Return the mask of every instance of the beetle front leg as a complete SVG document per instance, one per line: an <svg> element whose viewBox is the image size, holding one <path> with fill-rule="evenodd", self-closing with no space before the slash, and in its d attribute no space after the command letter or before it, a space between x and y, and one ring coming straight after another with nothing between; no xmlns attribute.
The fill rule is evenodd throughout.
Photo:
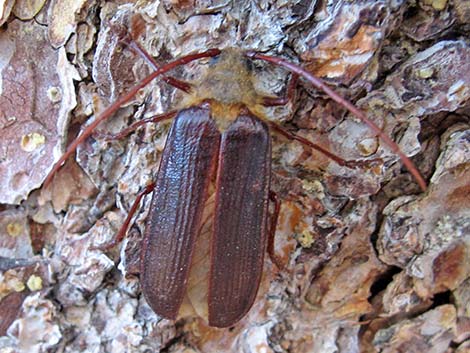
<svg viewBox="0 0 470 353"><path fill-rule="evenodd" d="M366 116L367 115L350 102L342 97L329 87L320 79L316 77L303 68L295 64L281 58L269 56L252 51L248 51L244 54L250 58L263 60L285 68L291 72L296 74L308 81L311 85L327 94L332 99L345 108L370 128L373 132L377 134L386 145L395 153L399 156L403 163L416 180L423 192L428 188L426 182L413 162L401 151L400 147L373 122ZM348 163L354 167L357 165L354 162ZM312 147L326 154L316 147ZM302 141L298 138L295 138L299 141ZM340 157L338 160L342 160ZM337 159L330 157L335 160Z"/></svg>
<svg viewBox="0 0 470 353"><path fill-rule="evenodd" d="M112 24L110 26L120 39L121 43L127 45L130 50L144 58L144 59L154 70L158 70L160 66L148 52L140 46L135 38L141 36L145 28L145 23L140 15L132 17L131 28L130 32L124 25ZM191 90L192 86L188 83L170 76L163 76L160 80L188 94Z"/></svg>
<svg viewBox="0 0 470 353"><path fill-rule="evenodd" d="M267 107L282 106L286 105L294 100L295 92L295 90L299 76L297 74L293 73L289 81L287 89L284 96L278 97L263 97L262 100L262 104Z"/></svg>
<svg viewBox="0 0 470 353"><path fill-rule="evenodd" d="M159 66L160 67L153 57L136 42L136 41L132 39L127 43L129 48L142 57L153 70L158 70ZM164 76L166 77L162 77L162 81L163 81L172 86L186 93L190 93L192 86L190 83L168 76Z"/></svg>
<svg viewBox="0 0 470 353"><path fill-rule="evenodd" d="M61 168L64 162L76 151L77 147L87 139L94 131L97 126L102 122L108 119L124 104L128 102L143 88L156 78L179 66L184 65L199 59L216 56L220 54L220 49L210 49L204 52L201 52L184 56L169 63L161 67L157 70L150 74L140 81L125 94L115 101L103 111L100 115L96 117L94 121L70 144L65 152L54 165L47 176L44 181L44 187L48 187L57 171Z"/></svg>

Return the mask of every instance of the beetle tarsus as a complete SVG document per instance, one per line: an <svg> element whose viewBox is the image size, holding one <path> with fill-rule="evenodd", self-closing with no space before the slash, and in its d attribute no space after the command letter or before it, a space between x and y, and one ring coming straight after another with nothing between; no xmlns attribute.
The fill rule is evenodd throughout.
<svg viewBox="0 0 470 353"><path fill-rule="evenodd" d="M132 37L128 38L126 43L132 51L141 56L154 70L158 70L160 66L152 56L145 50L144 50ZM184 81L176 79L170 76L165 76L161 79L168 84L189 94L191 91L192 86L188 83Z"/></svg>

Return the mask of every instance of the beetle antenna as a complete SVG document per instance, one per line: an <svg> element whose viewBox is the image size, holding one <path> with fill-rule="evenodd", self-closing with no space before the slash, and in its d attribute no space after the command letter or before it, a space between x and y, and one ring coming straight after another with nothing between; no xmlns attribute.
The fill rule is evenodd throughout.
<svg viewBox="0 0 470 353"><path fill-rule="evenodd" d="M375 133L379 136L382 140L393 152L397 154L403 163L418 183L423 192L425 192L427 187L426 182L413 162L403 153L398 145L388 136L358 108L350 102L342 97L329 87L320 79L316 77L301 67L295 64L281 58L265 55L252 51L248 51L245 55L250 58L266 61L285 68L295 74L299 75L309 82L316 88L324 92L332 99L351 112L355 116L368 126Z"/></svg>
<svg viewBox="0 0 470 353"><path fill-rule="evenodd" d="M78 146L88 138L99 124L110 117L124 104L128 102L143 88L156 78L177 67L202 58L214 57L220 54L220 49L210 49L203 52L187 55L182 57L162 66L137 83L135 86L109 106L69 145L66 151L59 159L48 174L44 182L44 186L47 187L55 174L61 167L64 162L74 153Z"/></svg>

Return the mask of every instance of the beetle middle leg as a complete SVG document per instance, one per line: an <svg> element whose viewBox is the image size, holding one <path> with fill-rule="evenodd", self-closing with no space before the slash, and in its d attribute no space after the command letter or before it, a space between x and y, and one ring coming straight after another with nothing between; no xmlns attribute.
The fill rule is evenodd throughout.
<svg viewBox="0 0 470 353"><path fill-rule="evenodd" d="M346 160L338 156L330 151L311 141L285 129L285 128L274 122L269 121L268 123L271 129L290 140L294 140L310 148L318 151L338 164L338 165L353 169L354 168L362 168L371 166L382 159L375 159L363 161L364 160ZM266 96L262 98L262 104L267 107L282 106L287 105L288 103L293 101L295 94L295 90L299 77L297 73L293 73L288 83L287 90L283 96L275 97Z"/></svg>
<svg viewBox="0 0 470 353"><path fill-rule="evenodd" d="M175 117L178 111L170 111L170 112L154 116L140 120L132 124L128 127L115 134L97 133L97 137L102 138L107 141L121 139L133 132L138 128L148 123L156 123L171 119Z"/></svg>
<svg viewBox="0 0 470 353"><path fill-rule="evenodd" d="M144 196L154 191L156 183L152 182L146 186L137 196L133 204L130 209L126 218L118 233L114 236L112 240L106 243L99 246L92 247L92 249L96 249L105 250L113 248L123 240L127 232L130 223L134 215L139 207L141 201Z"/></svg>
<svg viewBox="0 0 470 353"><path fill-rule="evenodd" d="M370 167L377 162L381 160L380 158L369 160L346 160L340 157L326 149L317 144L316 144L305 138L289 131L277 124L273 122L268 122L272 130L276 132L290 140L294 140L299 142L304 145L312 149L316 150L320 152L338 164L338 165L353 169L354 168L359 168Z"/></svg>
<svg viewBox="0 0 470 353"><path fill-rule="evenodd" d="M128 102L144 87L156 78L179 66L184 65L196 60L203 58L213 57L220 54L220 49L210 49L206 51L184 56L169 63L161 67L157 70L153 72L140 81L125 94L106 108L68 147L65 152L54 165L44 181L44 186L47 187L51 182L55 174L62 166L65 161L76 151L77 147L89 137L100 123L108 119L124 104Z"/></svg>

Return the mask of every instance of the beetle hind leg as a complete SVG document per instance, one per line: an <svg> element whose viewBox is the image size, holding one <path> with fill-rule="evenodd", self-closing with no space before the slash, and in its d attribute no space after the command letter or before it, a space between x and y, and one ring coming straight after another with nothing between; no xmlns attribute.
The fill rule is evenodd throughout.
<svg viewBox="0 0 470 353"><path fill-rule="evenodd" d="M270 259L276 266L279 270L283 270L285 266L284 265L282 260L280 256L275 253L275 233L279 215L280 211L281 205L280 201L275 192L271 191L270 190L269 195L270 200L274 203L274 209L269 219L268 241L267 250Z"/></svg>

